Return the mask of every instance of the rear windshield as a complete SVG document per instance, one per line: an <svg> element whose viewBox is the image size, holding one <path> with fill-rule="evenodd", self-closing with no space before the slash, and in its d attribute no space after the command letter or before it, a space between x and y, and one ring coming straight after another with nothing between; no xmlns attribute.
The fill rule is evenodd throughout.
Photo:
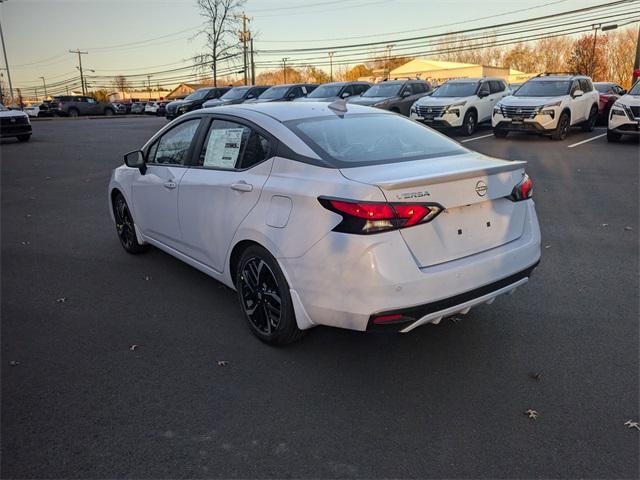
<svg viewBox="0 0 640 480"><path fill-rule="evenodd" d="M568 94L571 83L571 81L530 81L523 84L514 94L514 96L523 97L549 97L562 96Z"/></svg>
<svg viewBox="0 0 640 480"><path fill-rule="evenodd" d="M475 95L479 82L453 82L451 83L446 83L436 90L432 95L434 97L466 97L470 96Z"/></svg>
<svg viewBox="0 0 640 480"><path fill-rule="evenodd" d="M284 123L322 158L329 161L335 168L342 168L407 161L466 153L467 151L455 142L423 125L398 115L382 114L375 114L352 115L319 117L289 121Z"/></svg>

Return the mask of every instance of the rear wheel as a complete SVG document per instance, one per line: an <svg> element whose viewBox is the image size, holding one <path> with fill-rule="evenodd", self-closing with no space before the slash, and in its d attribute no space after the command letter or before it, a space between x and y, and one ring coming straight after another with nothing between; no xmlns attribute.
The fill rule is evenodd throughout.
<svg viewBox="0 0 640 480"><path fill-rule="evenodd" d="M508 130L498 129L494 128L493 133L496 138L506 138L509 133Z"/></svg>
<svg viewBox="0 0 640 480"><path fill-rule="evenodd" d="M236 286L241 307L252 331L259 339L269 344L280 345L288 344L299 340L304 332L297 327L295 316L287 282L275 258L265 249L256 245L246 249L241 256L236 273Z"/></svg>
<svg viewBox="0 0 640 480"><path fill-rule="evenodd" d="M468 111L465 115L463 122L462 129L462 134L466 136L470 136L476 131L477 125L477 116L474 110Z"/></svg>
<svg viewBox="0 0 640 480"><path fill-rule="evenodd" d="M149 246L145 244L138 243L135 231L135 224L126 201L121 193L118 193L113 201L113 208L116 224L116 228L119 239L124 249L129 253L134 254L138 254L148 250Z"/></svg>
<svg viewBox="0 0 640 480"><path fill-rule="evenodd" d="M595 105L591 107L590 113L588 119L584 122L582 126L582 130L586 132L592 132L594 129L597 121L598 115L598 109Z"/></svg>
<svg viewBox="0 0 640 480"><path fill-rule="evenodd" d="M114 115L114 111L112 109L108 108L106 108L104 112L105 117L106 116L110 116Z"/></svg>
<svg viewBox="0 0 640 480"><path fill-rule="evenodd" d="M77 109L73 108L72 108L68 110L68 115L71 117L77 117L79 116L79 112Z"/></svg>
<svg viewBox="0 0 640 480"><path fill-rule="evenodd" d="M27 142L30 140L31 136L31 134L24 134L26 135L21 135L17 136L18 141L23 142Z"/></svg>
<svg viewBox="0 0 640 480"><path fill-rule="evenodd" d="M570 118L568 112L563 112L560 117L556 128L551 135L551 139L556 140L564 140L568 133L570 125Z"/></svg>
<svg viewBox="0 0 640 480"><path fill-rule="evenodd" d="M622 136L622 135L616 132L609 130L607 130L607 141L610 142L618 142L621 140Z"/></svg>

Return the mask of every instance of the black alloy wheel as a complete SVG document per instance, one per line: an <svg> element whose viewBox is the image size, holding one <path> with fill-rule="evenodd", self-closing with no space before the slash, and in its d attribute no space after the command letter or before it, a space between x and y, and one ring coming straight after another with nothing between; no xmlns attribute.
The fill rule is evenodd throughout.
<svg viewBox="0 0 640 480"><path fill-rule="evenodd" d="M595 128L598 116L598 108L594 105L592 107L588 118L582 126L582 130L586 132L592 132Z"/></svg>
<svg viewBox="0 0 640 480"><path fill-rule="evenodd" d="M127 204L122 194L118 194L114 200L113 207L118 237L124 249L129 253L135 254L143 252L148 249L148 245L142 245L138 243L135 231L135 225Z"/></svg>
<svg viewBox="0 0 640 480"><path fill-rule="evenodd" d="M246 249L240 259L236 274L236 285L242 310L254 335L266 343L284 345L295 341L302 337L303 333L297 326L288 284L275 259L263 248L256 245Z"/></svg>
<svg viewBox="0 0 640 480"><path fill-rule="evenodd" d="M564 140L567 136L570 126L570 118L568 112L563 112L560 117L556 128L551 135L551 139L556 140Z"/></svg>
<svg viewBox="0 0 640 480"><path fill-rule="evenodd" d="M463 135L467 136L471 136L476 130L477 126L476 115L473 111L468 111L465 116L463 122L462 131Z"/></svg>

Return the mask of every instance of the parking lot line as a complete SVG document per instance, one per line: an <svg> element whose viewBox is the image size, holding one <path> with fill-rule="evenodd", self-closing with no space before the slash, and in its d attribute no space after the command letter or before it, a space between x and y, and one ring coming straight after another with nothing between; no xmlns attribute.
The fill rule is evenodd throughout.
<svg viewBox="0 0 640 480"><path fill-rule="evenodd" d="M568 148L572 148L583 144L591 141L595 140L604 136L606 136L606 133L604 133L582 141L576 143L568 146Z"/></svg>
<svg viewBox="0 0 640 480"><path fill-rule="evenodd" d="M493 136L493 133L487 135L476 137L460 141L462 142L460 143L464 143L472 141L489 137Z"/></svg>

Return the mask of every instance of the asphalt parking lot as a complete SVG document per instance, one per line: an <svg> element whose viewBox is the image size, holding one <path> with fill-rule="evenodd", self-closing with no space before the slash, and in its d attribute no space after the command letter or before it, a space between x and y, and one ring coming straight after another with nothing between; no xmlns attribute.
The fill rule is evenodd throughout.
<svg viewBox="0 0 640 480"><path fill-rule="evenodd" d="M588 134L575 129L564 142L515 134L499 141L486 128L463 140L465 146L493 156L528 161L543 238L543 260L528 285L488 306L476 308L460 320L422 327L407 335L368 334L318 327L297 344L279 350L257 342L242 319L234 292L157 249L136 257L123 252L108 213L106 188L111 169L122 163L122 154L138 147L166 121L161 118L35 121L32 142L1 141L2 332L1 377L2 478L184 478L188 477L371 478L638 478L639 430L624 425L627 420L639 421L638 311L639 177L640 147L632 141L608 145L602 128ZM523 414L529 408L540 413L535 420Z"/></svg>

